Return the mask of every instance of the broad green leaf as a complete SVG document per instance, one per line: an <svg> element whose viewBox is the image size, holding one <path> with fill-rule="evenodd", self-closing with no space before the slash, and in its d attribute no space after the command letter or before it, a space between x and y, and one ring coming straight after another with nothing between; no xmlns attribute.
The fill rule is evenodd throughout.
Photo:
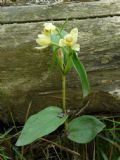
<svg viewBox="0 0 120 160"><path fill-rule="evenodd" d="M119 156L117 160L120 160L120 158Z"/></svg>
<svg viewBox="0 0 120 160"><path fill-rule="evenodd" d="M103 123L93 116L92 116L87 115L83 116L76 118L69 123L68 128L68 134L69 132L68 137L69 139L78 143L87 143L91 141L93 139L94 139L97 134L102 131L105 126L104 123Z"/></svg>
<svg viewBox="0 0 120 160"><path fill-rule="evenodd" d="M89 83L85 69L83 65L79 60L78 56L77 56L76 52L73 52L72 56L72 60L74 67L78 73L79 76L82 84L82 88L83 94L84 97L88 95L90 91L90 88Z"/></svg>
<svg viewBox="0 0 120 160"><path fill-rule="evenodd" d="M25 124L25 125L18 140L16 144L18 146L23 146L31 143L39 138L40 138L54 131L61 125L65 122L68 116L67 115L63 115L63 117L59 116L62 112L62 109L55 106L51 106L47 108L46 108L43 110L34 115L33 115L29 118Z"/></svg>

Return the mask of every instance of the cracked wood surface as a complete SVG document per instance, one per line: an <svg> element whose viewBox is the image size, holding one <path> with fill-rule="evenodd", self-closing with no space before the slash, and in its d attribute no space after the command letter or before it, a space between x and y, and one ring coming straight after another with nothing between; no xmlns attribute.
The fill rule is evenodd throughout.
<svg viewBox="0 0 120 160"><path fill-rule="evenodd" d="M17 7L3 7L0 11L0 22L9 24L0 25L0 119L6 121L10 118L9 113L11 110L17 121L22 122L24 121L26 112L29 105L31 102L31 108L30 115L49 105L57 105L61 106L61 76L56 68L52 67L52 53L49 53L49 49L45 49L44 51L39 51L34 48L36 46L35 39L40 32L43 24L46 19L53 19L53 22L58 25L64 22L60 19L65 19L67 14L71 18L66 25L66 29L69 31L74 27L78 27L79 31L79 42L81 45L81 51L79 54L80 58L87 70L91 86L91 90L98 90L107 91L113 94L120 93L120 16L118 15L120 11L120 6L118 2L114 3L105 3L95 2L97 3L67 4L68 8L61 8L62 5L53 7L53 10L49 7L33 6ZM73 69L67 78L67 104L72 108L76 108L80 107L81 101L81 88L79 78ZM20 17L20 12L22 15L22 12L27 14ZM71 6L75 6L70 10L67 9ZM32 9L30 15L28 16L28 12ZM40 8L39 9L35 11L36 7ZM35 12L33 15L32 7ZM45 15L39 13L47 13ZM57 17L59 13L60 17ZM12 23L14 22L20 22L18 23ZM111 13L112 17L109 16ZM65 13L65 15L60 13Z"/></svg>
<svg viewBox="0 0 120 160"><path fill-rule="evenodd" d="M44 6L38 5L19 6L1 7L0 8L0 22L1 24L8 23L13 23L18 22L16 23L29 22L43 21L50 20L65 20L66 18L71 19L81 19L97 17L113 16L120 15L120 1L118 0L116 1L112 0L114 1L95 2L77 3L64 3L60 4L57 6L50 6L42 5Z"/></svg>

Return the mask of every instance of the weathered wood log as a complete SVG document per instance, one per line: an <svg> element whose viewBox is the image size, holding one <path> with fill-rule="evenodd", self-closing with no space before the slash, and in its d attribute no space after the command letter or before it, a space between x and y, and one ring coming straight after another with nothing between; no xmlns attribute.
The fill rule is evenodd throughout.
<svg viewBox="0 0 120 160"><path fill-rule="evenodd" d="M35 49L36 44L35 39L42 28L44 21L52 20L57 25L61 25L66 18L69 18L66 28L68 31L74 27L79 27L79 42L81 45L81 51L79 54L81 60L86 67L91 86L91 90L100 90L113 93L116 92L120 93L120 23L120 4L118 0L114 3L110 2L106 3L101 2L91 3L74 3L51 7L41 6L34 6L4 7L0 9L0 24L1 22L0 31L0 118L6 122L10 119L10 112L12 112L15 119L20 122L23 122L29 105L31 104L30 115L49 105L56 105L61 106L61 76L57 69L52 66L52 53L49 53L49 48L41 51ZM67 78L67 103L70 108L77 108L81 106L81 90L80 81L73 69Z"/></svg>
<svg viewBox="0 0 120 160"><path fill-rule="evenodd" d="M0 23L11 23L34 22L51 20L64 20L67 18L72 20L73 19L82 19L91 18L111 16L119 16L120 14L120 1L118 0L111 0L113 1L103 2L95 2L77 3L63 3L57 6L49 6L45 5L41 6L40 5L26 6L21 6L1 7L0 10Z"/></svg>
<svg viewBox="0 0 120 160"><path fill-rule="evenodd" d="M61 0L63 1L59 0L0 0L0 5L3 6L8 6L15 5L13 6L18 5L24 5L28 4L26 5L31 4L37 4L44 5L42 4L47 5L54 5L59 4L64 2L68 2L72 1L73 3L73 1L78 2L88 2L99 1L101 0Z"/></svg>

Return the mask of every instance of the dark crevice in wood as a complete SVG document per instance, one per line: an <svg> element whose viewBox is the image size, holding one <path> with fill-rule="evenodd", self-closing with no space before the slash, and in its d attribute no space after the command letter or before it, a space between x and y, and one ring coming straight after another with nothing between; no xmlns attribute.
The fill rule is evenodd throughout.
<svg viewBox="0 0 120 160"><path fill-rule="evenodd" d="M49 19L37 20L32 20L28 21L30 20L26 21L28 20L24 21L13 21L7 22L9 21L0 22L0 25L8 24L12 24L17 23L17 24L30 23L37 23L42 22L49 21L53 20L51 21L57 21L57 22L61 21L65 21L67 19L65 18L60 18L62 19L55 18L51 19L47 18ZM107 14L103 15L91 16L81 17L77 17L67 18L68 21L79 20L84 20L91 19L102 18L115 17L119 17L120 15L120 14Z"/></svg>
<svg viewBox="0 0 120 160"><path fill-rule="evenodd" d="M118 66L113 66L115 65L111 66L113 65L106 67L104 67L104 66L100 68L101 67L97 68L92 69L94 68L91 69L87 69L88 74L89 73L93 72L97 72L100 71L98 72L102 71L106 71L110 70L119 69L120 67ZM119 65L119 64L118 63L118 65Z"/></svg>

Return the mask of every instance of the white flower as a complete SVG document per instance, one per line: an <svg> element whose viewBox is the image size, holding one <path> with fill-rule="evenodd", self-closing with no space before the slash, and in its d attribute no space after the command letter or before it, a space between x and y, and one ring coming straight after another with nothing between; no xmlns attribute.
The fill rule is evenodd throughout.
<svg viewBox="0 0 120 160"><path fill-rule="evenodd" d="M44 23L43 27L44 25L44 28L42 34L39 34L37 39L36 40L37 44L41 45L39 46L41 47L34 47L37 49L43 49L47 47L51 44L51 36L50 38L51 34L51 33L55 32L56 28L56 26L51 23Z"/></svg>
<svg viewBox="0 0 120 160"><path fill-rule="evenodd" d="M54 32L55 32L56 28L56 26L51 23L44 23L43 27L44 25L43 34L49 35Z"/></svg>
<svg viewBox="0 0 120 160"><path fill-rule="evenodd" d="M38 44L42 47L37 47L37 49L41 49L45 48L49 46L51 42L50 36L45 35L43 34L39 34L37 39L36 40L37 44Z"/></svg>
<svg viewBox="0 0 120 160"><path fill-rule="evenodd" d="M68 46L72 48L73 50L78 51L80 50L80 46L81 45L77 44L78 34L78 30L79 29L75 28L73 29L72 29L70 33L65 36L64 39L60 39L59 44L61 47Z"/></svg>

